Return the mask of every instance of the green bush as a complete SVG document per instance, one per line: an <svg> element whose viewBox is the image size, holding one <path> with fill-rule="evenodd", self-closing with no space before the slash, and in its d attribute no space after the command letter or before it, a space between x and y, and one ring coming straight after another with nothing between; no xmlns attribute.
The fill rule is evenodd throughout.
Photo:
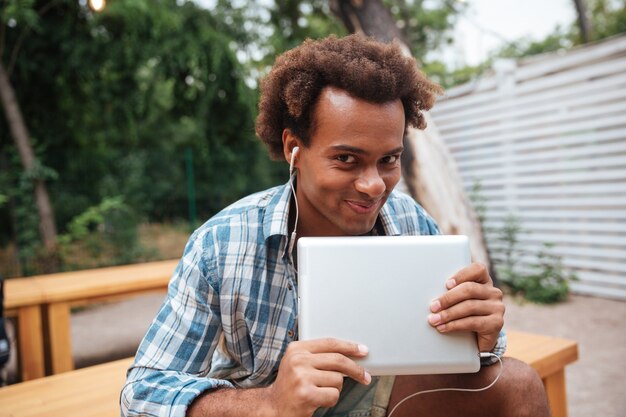
<svg viewBox="0 0 626 417"><path fill-rule="evenodd" d="M138 227L140 221L139 217L130 206L126 204L120 196L104 198L98 205L89 208L72 219L68 226L68 232L59 237L63 262L66 269L73 269L78 266L88 266L93 267L129 263L152 258L159 255L146 250L139 242Z"/></svg>
<svg viewBox="0 0 626 417"><path fill-rule="evenodd" d="M561 257L550 252L555 244L543 243L543 249L536 254L536 261L530 264L524 272L519 272L518 259L523 253L518 247L518 234L522 230L519 219L513 215L509 215L506 219L504 225L499 234L499 240L505 244L505 257L504 262L496 267L500 279L513 294L518 294L530 301L543 304L548 304L566 300L569 293L570 282L578 279L574 273L564 271Z"/></svg>

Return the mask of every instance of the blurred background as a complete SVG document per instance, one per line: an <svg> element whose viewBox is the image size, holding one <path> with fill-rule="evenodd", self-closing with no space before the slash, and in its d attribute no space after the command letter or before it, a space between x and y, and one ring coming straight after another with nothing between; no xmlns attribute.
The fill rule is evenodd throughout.
<svg viewBox="0 0 626 417"><path fill-rule="evenodd" d="M189 232L220 209L244 195L286 181L284 166L270 161L253 131L260 78L266 73L275 56L309 38L350 32L342 2L335 1L155 0L0 0L0 43L2 107L0 122L0 275L8 277L177 257ZM536 55L560 56L584 44L618 36L626 30L626 9L623 1L607 0L500 1L392 0L374 2L391 14L396 29L426 73L449 90L441 105L474 91L479 82L496 76L494 69L503 60L515 63ZM504 265L507 245L516 245L519 236L509 236L516 223L504 215L519 209L508 205L505 214L500 213L491 237ZM494 193L486 177L472 174L460 164L467 192L485 203L487 212ZM469 127L456 124L448 127L444 110L433 117L454 153L454 146L464 146L455 130ZM620 212L615 225L624 237L624 201L610 210ZM610 151L624 156L623 146ZM465 90L453 90L458 85L466 85Z"/></svg>

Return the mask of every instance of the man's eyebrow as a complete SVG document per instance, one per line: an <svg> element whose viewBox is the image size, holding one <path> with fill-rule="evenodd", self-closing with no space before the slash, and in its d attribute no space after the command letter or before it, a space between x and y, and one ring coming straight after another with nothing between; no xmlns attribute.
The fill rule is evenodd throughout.
<svg viewBox="0 0 626 417"><path fill-rule="evenodd" d="M348 145L335 145L330 148L335 151L343 151L363 155L367 154L366 150L356 147ZM384 153L387 155L391 155L395 154L400 153L404 150L404 146L401 146Z"/></svg>

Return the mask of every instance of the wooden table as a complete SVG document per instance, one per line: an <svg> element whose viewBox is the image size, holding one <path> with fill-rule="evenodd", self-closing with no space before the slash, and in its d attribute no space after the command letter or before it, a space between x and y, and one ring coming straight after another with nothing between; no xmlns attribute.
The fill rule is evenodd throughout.
<svg viewBox="0 0 626 417"><path fill-rule="evenodd" d="M521 332L507 331L508 343L506 356L519 359L529 364L537 371L543 382L548 398L553 417L568 417L567 406L565 372L565 366L578 360L578 346L576 342L571 340Z"/></svg>
<svg viewBox="0 0 626 417"><path fill-rule="evenodd" d="M37 276L25 278L10 279L5 282L5 306L8 315L16 316L18 321L18 347L22 380L26 381L44 376L48 373L53 374L74 370L71 344L70 311L72 306L88 304L165 290L179 260L163 261Z"/></svg>
<svg viewBox="0 0 626 417"><path fill-rule="evenodd" d="M132 357L117 361L9 386L0 389L0 417L119 417L119 395L125 380L125 372L132 362ZM565 366L577 360L578 355L576 342L570 340L510 331L509 336L509 346L507 355L527 362L537 371L543 380L554 417L567 417L564 371Z"/></svg>
<svg viewBox="0 0 626 417"><path fill-rule="evenodd" d="M132 362L131 358L125 359L34 380L4 387L0 389L0 417L119 417L120 413L119 402L119 395L125 380L126 371Z"/></svg>

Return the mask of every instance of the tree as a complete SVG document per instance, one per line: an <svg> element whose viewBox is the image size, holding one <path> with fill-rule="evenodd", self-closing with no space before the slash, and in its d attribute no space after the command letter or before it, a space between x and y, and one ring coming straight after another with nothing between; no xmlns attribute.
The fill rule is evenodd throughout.
<svg viewBox="0 0 626 417"><path fill-rule="evenodd" d="M591 32L592 30L589 18L587 14L586 4L585 4L584 0L573 0L574 2L577 13L577 19L580 32L581 36L582 43L586 43L590 41L591 37Z"/></svg>
<svg viewBox="0 0 626 417"><path fill-rule="evenodd" d="M29 133L21 111L20 106L10 79L16 58L19 53L23 39L37 22L38 16L32 8L32 2L21 2L14 0L4 0L4 9L0 17L0 98L11 135L20 157L23 168L24 175L30 178L34 184L35 201L39 217L39 231L44 246L50 258L52 269L56 266L55 254L57 245L57 233L53 209L45 182L44 169L34 152ZM23 23L22 31L17 41L10 50L4 51L6 24L16 25ZM7 70L5 68L4 59L5 55L9 57ZM39 10L40 15L44 13L50 8L45 7Z"/></svg>
<svg viewBox="0 0 626 417"><path fill-rule="evenodd" d="M480 223L463 188L454 160L436 131L433 120L427 117L429 126L425 131L411 128L407 131L405 138L405 147L408 151L410 158L402 163L408 168L404 173L404 179L414 198L423 205L426 209L437 221L445 234L467 234L470 238L470 244L474 259L488 265L490 264ZM345 24L347 28L367 35L376 37L383 41L387 42L393 39L403 43L408 53L411 48L402 40L407 38L399 32L391 14L381 0L331 0L331 8Z"/></svg>

